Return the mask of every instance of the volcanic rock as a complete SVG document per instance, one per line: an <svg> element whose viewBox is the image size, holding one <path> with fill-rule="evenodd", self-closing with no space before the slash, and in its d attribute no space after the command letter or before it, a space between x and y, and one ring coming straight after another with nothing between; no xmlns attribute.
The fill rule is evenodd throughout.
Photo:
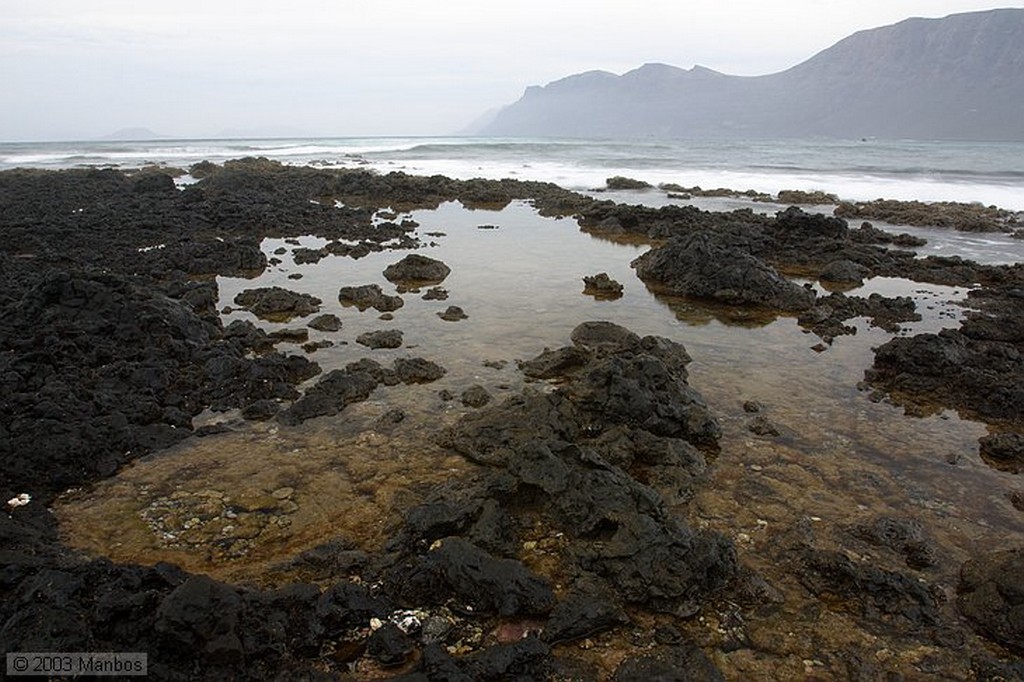
<svg viewBox="0 0 1024 682"><path fill-rule="evenodd" d="M961 569L957 603L960 609L980 633L1020 653L1024 653L1024 551L1018 548L998 551L979 556L966 562Z"/></svg>
<svg viewBox="0 0 1024 682"><path fill-rule="evenodd" d="M647 283L674 294L735 305L752 306L784 311L802 311L814 305L815 295L813 291L789 282L761 260L727 243L712 232L694 232L672 240L664 246L654 248L633 261L638 277Z"/></svg>
<svg viewBox="0 0 1024 682"><path fill-rule="evenodd" d="M325 314L316 317L307 324L310 328L324 332L336 332L340 330L342 326L342 322L335 314Z"/></svg>
<svg viewBox="0 0 1024 682"><path fill-rule="evenodd" d="M725 682L723 675L700 649L692 645L685 645L674 647L660 647L650 652L626 658L616 670L612 678L612 682L646 682L652 680L663 682Z"/></svg>
<svg viewBox="0 0 1024 682"><path fill-rule="evenodd" d="M308 294L301 294L278 287L268 287L264 288L248 289L238 294L234 299L235 304L245 308L260 318L277 321L284 321L297 316L304 316L317 312L322 301L318 298Z"/></svg>
<svg viewBox="0 0 1024 682"><path fill-rule="evenodd" d="M407 288L438 284L444 280L451 271L449 267L441 261L416 253L408 255L396 263L389 265L382 273L387 280Z"/></svg>
<svg viewBox="0 0 1024 682"><path fill-rule="evenodd" d="M461 402L468 407L479 408L488 404L491 400L491 395L482 385L473 385L463 391L461 398Z"/></svg>
<svg viewBox="0 0 1024 682"><path fill-rule="evenodd" d="M337 414L349 404L366 400L377 386L377 382L370 374L360 371L334 370L325 375L289 408L280 413L279 420L288 425L294 425L311 418L321 416L329 416Z"/></svg>
<svg viewBox="0 0 1024 682"><path fill-rule="evenodd" d="M359 286L344 286L339 291L339 300L342 305L352 305L363 311L371 307L380 312L392 312L404 306L404 300L398 295L393 296L384 294L380 286L376 284L368 284Z"/></svg>
<svg viewBox="0 0 1024 682"><path fill-rule="evenodd" d="M846 284L861 284L865 278L870 277L871 271L864 266L849 260L837 260L830 263L820 272L819 277L822 281Z"/></svg>
<svg viewBox="0 0 1024 682"><path fill-rule="evenodd" d="M545 581L532 573L519 561L496 558L463 538L449 537L438 541L435 548L409 565L401 565L396 568L401 574L395 574L393 585L402 599L412 603L431 603L440 604L452 599L476 612L492 613L504 616L546 614L556 602L550 587Z"/></svg>
<svg viewBox="0 0 1024 682"><path fill-rule="evenodd" d="M983 460L994 468L1016 474L1024 472L1024 434L1007 432L990 435L980 439L980 454Z"/></svg>
<svg viewBox="0 0 1024 682"><path fill-rule="evenodd" d="M380 349L384 348L391 349L402 347L403 333L399 330L378 330L361 334L356 338L357 343L373 349Z"/></svg>
<svg viewBox="0 0 1024 682"><path fill-rule="evenodd" d="M460 321L469 317L460 306L449 306L445 311L436 313L444 321Z"/></svg>
<svg viewBox="0 0 1024 682"><path fill-rule="evenodd" d="M609 277L607 273L603 272L596 275L583 277L584 287L583 293L594 297L600 300L612 300L622 297L623 285Z"/></svg>
<svg viewBox="0 0 1024 682"><path fill-rule="evenodd" d="M417 384L428 383L440 379L445 373L445 369L434 362L421 358L397 358L393 363L395 375L405 384Z"/></svg>

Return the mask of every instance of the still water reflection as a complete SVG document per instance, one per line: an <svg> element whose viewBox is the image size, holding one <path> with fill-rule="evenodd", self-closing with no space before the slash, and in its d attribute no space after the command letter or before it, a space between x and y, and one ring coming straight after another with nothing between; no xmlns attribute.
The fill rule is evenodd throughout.
<svg viewBox="0 0 1024 682"><path fill-rule="evenodd" d="M947 571L979 549L1024 538L1022 515L1006 498L1016 484L1011 475L991 470L977 456L977 440L987 429L950 412L917 418L857 387L876 347L891 336L856 320L857 335L838 338L824 353L812 349L820 340L804 332L792 317L735 319L733 314L674 297L653 295L636 277L628 264L647 247L607 242L580 232L574 220L542 218L526 203L515 203L500 211L469 210L455 203L398 217L418 221L423 254L443 260L453 271L442 284L450 298L426 301L419 292L403 294L405 305L386 321L376 311L342 307L336 298L339 287L375 283L394 294L381 272L405 253L388 251L357 259L329 256L314 264L296 264L290 254L297 244L268 239L262 246L269 255L286 248L280 262L256 280L220 278L221 306L228 306L244 288L275 285L315 295L344 322L340 332L309 331L311 341L333 342L310 356L327 371L368 356L388 365L396 357L421 356L447 368L445 378L424 386L379 388L367 403L351 406L338 417L315 420L296 428L242 422L235 414L206 416L229 424L230 432L190 442L132 464L115 478L69 496L56 508L69 544L123 561L175 560L191 569L234 579L270 580L266 568L334 536L368 551L380 546L399 510L420 499L427 486L466 474L472 466L430 444L430 434L469 409L440 395L480 384L498 400L523 386L515 361L567 343L571 329L584 320L608 319L642 334L662 335L685 345L693 358L690 383L703 394L723 425L722 451L712 467L708 484L682 513L692 522L728 533L753 557L772 531L808 518L835 524L854 523L884 512L919 519L935 533ZM905 333L955 326L966 290L878 278L852 293L913 296L923 319L905 326ZM583 295L583 276L604 272L624 285L623 297L608 302ZM403 330L403 348L372 351L354 342L361 333L382 329ZM780 436L753 435L743 404L756 400ZM469 318L452 322L437 317L449 305L461 306ZM312 316L282 324L258 323L269 330L304 326ZM297 246L318 249L325 241L307 236ZM244 310L225 313L225 321L254 318ZM387 418L399 408L405 419ZM302 354L300 346L278 346Z"/></svg>

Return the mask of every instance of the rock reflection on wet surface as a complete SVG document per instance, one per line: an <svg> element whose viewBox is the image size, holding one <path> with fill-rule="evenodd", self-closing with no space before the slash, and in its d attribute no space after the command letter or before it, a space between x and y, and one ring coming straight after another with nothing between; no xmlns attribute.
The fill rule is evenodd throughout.
<svg viewBox="0 0 1024 682"><path fill-rule="evenodd" d="M337 537L364 551L380 548L400 511L416 503L431 485L468 474L474 465L432 444L431 435L472 409L458 398L472 386L499 400L525 386L515 362L565 344L573 327L586 320L609 320L643 335L660 335L683 344L693 358L689 383L701 392L722 425L721 452L708 468L708 483L675 511L691 525L723 532L736 543L740 562L765 578L785 601L744 631L755 646L732 646L728 612L706 613L685 627L697 642L722 652L715 661L730 678L826 675L817 654L853 645L881 656L906 656L913 666L934 653L929 646L915 652L890 652L848 614L822 609L778 553L797 532L818 551L838 550L855 562L881 557L899 564L894 551L851 538L849 529L892 517L925 528L934 554L927 571L951 594L960 564L977 552L1024 539L1024 516L1014 502L1014 477L986 466L978 456L978 441L987 427L949 412L913 417L873 392L858 388L875 348L893 336L857 318L855 332L823 347L791 317L764 316L653 293L635 277L629 263L648 247L607 241L581 233L573 220L541 218L527 204L515 203L500 211L468 210L456 204L396 217L418 221L423 254L444 261L452 272L441 284L448 297L426 296L429 288L402 294L404 306L387 314L338 304L339 287L378 284L390 296L396 289L381 274L403 254L387 251L358 258L327 256L318 262L295 264L292 250L323 247L323 239L265 240L263 250L282 261L256 280L219 279L222 306L247 288L280 286L319 298L342 323L337 331L308 330L310 343L322 342L311 356L327 372L368 356L382 363L413 355L439 363L448 373L427 385L377 388L368 402L350 406L337 417L315 420L296 428L226 420L228 430L136 462L112 479L66 497L57 508L68 544L121 561L174 561L192 570L234 580L273 582L273 568L303 550ZM901 324L903 334L957 326L967 290L878 277L846 294L866 297L871 293L913 297L922 320ZM601 272L624 285L621 297L603 301L582 294L583 277ZM402 330L401 348L370 350L355 342L360 335L381 330ZM574 655L616 658L599 647L622 648L615 633L596 638ZM306 325L316 314L281 324L258 322L267 331ZM438 316L454 305L466 314L453 322ZM236 309L224 320L256 318ZM774 662L759 661L755 650L775 656ZM545 562L524 556L540 573Z"/></svg>

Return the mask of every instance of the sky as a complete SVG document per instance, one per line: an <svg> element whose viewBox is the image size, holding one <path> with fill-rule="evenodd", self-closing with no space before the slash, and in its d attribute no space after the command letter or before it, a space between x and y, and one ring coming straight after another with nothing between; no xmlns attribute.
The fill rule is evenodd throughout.
<svg viewBox="0 0 1024 682"><path fill-rule="evenodd" d="M732 75L764 75L794 66L856 31L891 24L910 17L940 17L955 13L1021 5L980 0L641 0L519 0L499 3L476 0L191 0L1 0L0 15L0 141L92 139L126 128L144 127L169 137L268 136L390 136L455 134L486 111L516 101L525 88L596 68L619 74L652 61L687 68L699 65Z"/></svg>

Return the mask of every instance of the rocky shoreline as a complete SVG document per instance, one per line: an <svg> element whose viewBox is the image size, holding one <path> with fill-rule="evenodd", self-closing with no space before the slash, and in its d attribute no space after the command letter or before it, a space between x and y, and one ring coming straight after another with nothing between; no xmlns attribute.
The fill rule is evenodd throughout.
<svg viewBox="0 0 1024 682"><path fill-rule="evenodd" d="M720 448L721 429L713 410L688 382L689 352L679 343L598 321L581 324L559 349L540 349L518 369L532 384L499 402L468 391L462 401L475 409L435 435L436 445L465 459L472 474L428 490L380 552L367 553L338 538L296 556L276 588L229 584L170 565L136 566L81 555L63 542L50 506L62 492L109 478L128 462L219 429L194 426L201 413L231 410L287 428L365 400L379 387L435 382L446 370L429 358L401 357L388 366L369 358L329 373L250 322L222 323L214 276L257 274L270 264L259 243L266 238L322 237L328 246L301 252L304 259L417 249L416 225L379 220L379 209L433 208L448 200L489 209L528 199L545 216L574 216L584 231L603 238L639 240L653 247L632 265L648 289L734 308L795 317L827 347L860 316L893 333L916 315L912 300L821 293L788 278L797 277L841 285L880 276L973 288L959 329L894 338L878 348L863 387L918 414L952 407L992 427L981 454L1004 471L1024 470L1024 266L981 266L955 257L915 258L912 240L792 207L771 218L746 211L711 213L690 207L645 208L588 198L544 183L472 180L288 167L257 158L195 168L199 182L180 189L164 171L7 171L0 174L0 304L5 322L0 334L2 500L12 500L0 516L0 646L5 651L146 651L154 679L722 679L720 654L737 650L776 651L745 636L743 621L783 619L785 599L759 568L767 562L792 570L815 608L840 611L899 648L938 647L930 665L949 679L1024 679L1024 551L1008 546L966 562L958 576L937 575L927 530L880 515L874 524L842 531L850 547L872 547L879 560L861 564L821 543L810 526L786 529L768 557L746 557L728 536L693 524L677 511L701 489ZM282 290L254 289L233 301L264 320L319 314L322 301ZM442 283L448 267L413 252L384 274L403 294ZM403 300L369 284L339 291L340 302L389 315ZM849 659L844 669L851 680L905 674L910 664ZM596 636L628 641L609 662L574 654ZM713 612L733 614L714 637L697 638L687 626ZM402 346L401 333L365 337L367 348ZM272 503L282 517L291 500L283 487ZM466 313L449 308L445 321L458 322Z"/></svg>

